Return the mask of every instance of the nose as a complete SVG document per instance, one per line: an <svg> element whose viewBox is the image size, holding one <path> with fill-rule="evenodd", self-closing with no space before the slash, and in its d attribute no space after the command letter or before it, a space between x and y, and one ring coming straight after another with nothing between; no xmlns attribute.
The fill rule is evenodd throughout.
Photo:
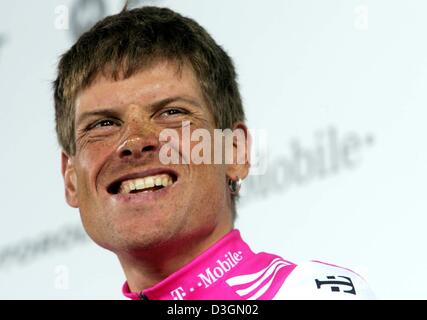
<svg viewBox="0 0 427 320"><path fill-rule="evenodd" d="M123 159L124 158L139 158L148 153L155 151L156 147L154 143L150 140L145 139L139 136L131 137L126 140L119 148L119 157Z"/></svg>
<svg viewBox="0 0 427 320"><path fill-rule="evenodd" d="M134 135L127 137L125 141L118 147L117 151L119 158L124 160L129 159L138 159L142 157L149 157L154 155L158 148L159 143L157 138L152 135L148 136L138 135Z"/></svg>
<svg viewBox="0 0 427 320"><path fill-rule="evenodd" d="M117 156L122 160L138 159L142 157L149 158L155 156L155 152L159 152L159 129L154 123L150 122L140 106L136 104L128 105L126 121L123 125L123 135L120 143L116 151Z"/></svg>

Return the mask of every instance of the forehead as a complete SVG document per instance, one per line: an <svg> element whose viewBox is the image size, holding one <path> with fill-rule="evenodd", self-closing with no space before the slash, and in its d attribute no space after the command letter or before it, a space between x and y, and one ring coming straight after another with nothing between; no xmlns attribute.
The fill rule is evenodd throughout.
<svg viewBox="0 0 427 320"><path fill-rule="evenodd" d="M77 96L76 111L76 115L86 111L99 109L107 107L118 107L133 104L143 105L153 103L159 100L174 96L183 96L194 100L205 107L205 103L199 83L191 66L185 63L178 65L178 63L167 61L160 61L138 72L126 79L122 79L115 80L100 74L89 87L85 89Z"/></svg>

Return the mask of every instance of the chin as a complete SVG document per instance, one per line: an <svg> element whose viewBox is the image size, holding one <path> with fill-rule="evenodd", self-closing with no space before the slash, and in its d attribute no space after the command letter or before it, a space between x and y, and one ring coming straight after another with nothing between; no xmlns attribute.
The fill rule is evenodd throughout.
<svg viewBox="0 0 427 320"><path fill-rule="evenodd" d="M178 235L177 231L174 227L175 223L145 223L142 221L134 221L134 223L130 222L115 226L111 231L106 234L108 238L109 248L114 248L117 250L123 250L127 251L151 249L162 246L162 244L167 243L172 239L175 239Z"/></svg>

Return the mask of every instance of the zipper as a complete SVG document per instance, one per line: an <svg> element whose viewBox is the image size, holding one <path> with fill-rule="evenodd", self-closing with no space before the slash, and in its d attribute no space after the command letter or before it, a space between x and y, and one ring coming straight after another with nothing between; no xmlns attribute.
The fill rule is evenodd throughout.
<svg viewBox="0 0 427 320"><path fill-rule="evenodd" d="M138 294L139 300L149 300L148 297L141 292L141 293Z"/></svg>

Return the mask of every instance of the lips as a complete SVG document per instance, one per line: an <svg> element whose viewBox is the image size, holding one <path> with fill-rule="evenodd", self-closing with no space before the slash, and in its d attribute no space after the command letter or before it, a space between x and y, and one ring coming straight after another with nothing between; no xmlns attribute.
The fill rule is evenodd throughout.
<svg viewBox="0 0 427 320"><path fill-rule="evenodd" d="M108 192L113 195L121 194L125 195L143 192L144 193L153 192L167 188L175 183L178 178L178 174L174 171L169 169L160 168L156 169L153 169L126 174L116 179L106 187Z"/></svg>

